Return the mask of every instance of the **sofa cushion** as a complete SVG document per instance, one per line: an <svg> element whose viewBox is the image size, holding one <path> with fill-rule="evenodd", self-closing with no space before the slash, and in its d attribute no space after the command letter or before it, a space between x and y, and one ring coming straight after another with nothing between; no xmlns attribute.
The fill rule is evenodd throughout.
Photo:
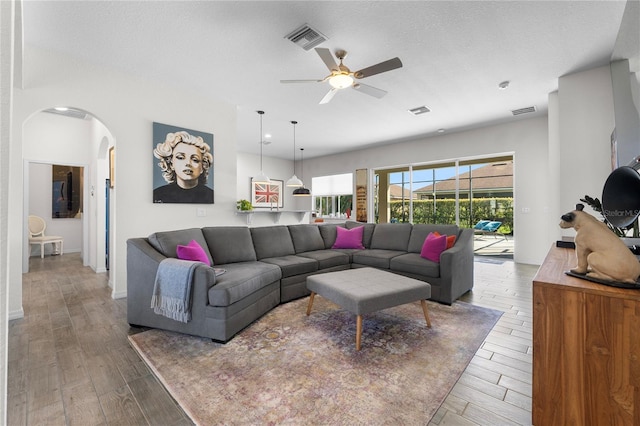
<svg viewBox="0 0 640 426"><path fill-rule="evenodd" d="M352 263L353 261L353 254L356 253L360 252L363 250L361 249L332 249L332 251L334 251L345 254L347 255L349 259L349 263Z"/></svg>
<svg viewBox="0 0 640 426"><path fill-rule="evenodd" d="M412 225L409 223L383 223L376 225L372 235L371 244L371 249L379 249L403 251L407 251L409 241L412 229Z"/></svg>
<svg viewBox="0 0 640 426"><path fill-rule="evenodd" d="M407 253L404 251L373 249L364 249L366 250L361 250L352 254L352 263L370 266L382 269L390 269L390 260L395 257Z"/></svg>
<svg viewBox="0 0 640 426"><path fill-rule="evenodd" d="M256 261L257 259L249 228L244 226L221 226L217 227L206 227L201 230L206 241L215 264L225 264L230 263Z"/></svg>
<svg viewBox="0 0 640 426"><path fill-rule="evenodd" d="M316 260L318 263L318 269L321 270L338 266L349 265L350 261L350 256L346 253L341 252L332 250L326 250L322 249L324 250L310 251L300 254L297 256L306 257Z"/></svg>
<svg viewBox="0 0 640 426"><path fill-rule="evenodd" d="M364 230L364 226L360 226L352 229L348 229L340 227L336 228L336 232L337 234L335 242L331 248L334 249L363 249L365 248L362 243L363 232Z"/></svg>
<svg viewBox="0 0 640 426"><path fill-rule="evenodd" d="M177 258L177 245L187 245L191 240L195 240L203 249L209 260L209 265L213 264L212 258L207 246L207 244L200 228L192 228L173 231L162 231L151 234L148 238L149 244L166 257L173 258Z"/></svg>
<svg viewBox="0 0 640 426"><path fill-rule="evenodd" d="M221 265L217 265L227 271L225 273L216 277L216 284L208 290L208 295L209 305L220 307L228 306L242 299L281 278L281 270L277 266L255 261L251 262L241 262Z"/></svg>
<svg viewBox="0 0 640 426"><path fill-rule="evenodd" d="M290 225L288 226L290 234L296 254L311 251L325 249L324 242L317 225L304 224L302 225Z"/></svg>
<svg viewBox="0 0 640 426"><path fill-rule="evenodd" d="M392 271L397 272L402 272L419 275L427 277L432 277L436 278L440 277L440 264L423 258L417 253L407 253L402 255L395 257L390 260L390 266Z"/></svg>
<svg viewBox="0 0 640 426"><path fill-rule="evenodd" d="M455 225L420 224L414 224L412 228L407 251L413 253L420 253L424 242L430 232L437 232L443 235L455 235L457 239L459 232L459 228Z"/></svg>
<svg viewBox="0 0 640 426"><path fill-rule="evenodd" d="M208 266L212 266L207 255L203 249L195 240L191 240L188 245L177 245L176 252L177 257L182 260L197 261L202 262Z"/></svg>
<svg viewBox="0 0 640 426"><path fill-rule="evenodd" d="M253 243L258 261L267 258L278 257L290 255L294 255L295 251L289 230L286 226L269 226L265 227L260 227L250 228Z"/></svg>
<svg viewBox="0 0 640 426"><path fill-rule="evenodd" d="M324 242L324 249L330 249L335 242L337 235L337 225L333 224L322 224L318 226L319 230Z"/></svg>
<svg viewBox="0 0 640 426"><path fill-rule="evenodd" d="M364 226L363 235L363 244L365 248L371 248L371 244L373 232L377 225L372 223L365 223L353 221L346 221L344 227L347 229L352 229L360 226Z"/></svg>
<svg viewBox="0 0 640 426"><path fill-rule="evenodd" d="M318 271L318 263L315 259L294 255L289 255L287 256L273 257L260 259L262 260L259 261L279 266L282 271L282 278Z"/></svg>
<svg viewBox="0 0 640 426"><path fill-rule="evenodd" d="M423 258L439 263L441 253L446 250L447 242L447 237L444 235L437 235L434 233L430 233L425 240L422 247L420 255Z"/></svg>

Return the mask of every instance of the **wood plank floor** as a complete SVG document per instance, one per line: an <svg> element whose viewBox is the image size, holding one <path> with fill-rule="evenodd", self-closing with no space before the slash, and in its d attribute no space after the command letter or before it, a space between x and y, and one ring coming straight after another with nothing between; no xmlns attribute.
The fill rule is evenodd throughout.
<svg viewBox="0 0 640 426"><path fill-rule="evenodd" d="M23 275L23 297L24 319L9 321L7 425L188 425L193 424L128 344L127 335L141 330L129 328L126 319L126 299L111 300L107 274L95 274L89 267L83 267L79 254L30 259L30 272ZM478 257L475 263L475 288L461 300L505 312L432 420L431 425L492 425L531 424L532 279L538 267Z"/></svg>

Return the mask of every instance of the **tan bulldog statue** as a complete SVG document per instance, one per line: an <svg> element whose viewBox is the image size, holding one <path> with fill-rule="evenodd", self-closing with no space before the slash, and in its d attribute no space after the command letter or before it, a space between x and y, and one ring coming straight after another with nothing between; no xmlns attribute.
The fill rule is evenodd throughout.
<svg viewBox="0 0 640 426"><path fill-rule="evenodd" d="M564 229L569 228L574 228L576 232L575 241L578 266L570 271L577 274L585 274L589 277L603 280L627 283L635 283L640 275L640 263L626 245L605 224L583 210L584 204L577 204L575 210L561 216L560 227Z"/></svg>

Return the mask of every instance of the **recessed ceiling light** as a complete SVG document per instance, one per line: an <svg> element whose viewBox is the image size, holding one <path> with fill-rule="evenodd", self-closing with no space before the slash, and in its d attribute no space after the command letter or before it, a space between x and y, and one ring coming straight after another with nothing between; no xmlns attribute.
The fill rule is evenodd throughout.
<svg viewBox="0 0 640 426"><path fill-rule="evenodd" d="M508 81L504 81L498 84L498 88L501 90L504 90L508 88L510 84L510 82Z"/></svg>

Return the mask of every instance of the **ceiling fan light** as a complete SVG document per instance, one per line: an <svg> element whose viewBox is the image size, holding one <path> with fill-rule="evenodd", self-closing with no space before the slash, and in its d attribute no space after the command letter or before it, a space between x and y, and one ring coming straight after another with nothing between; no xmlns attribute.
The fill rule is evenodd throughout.
<svg viewBox="0 0 640 426"><path fill-rule="evenodd" d="M334 88L339 89L350 87L353 83L353 79L350 75L346 74L339 74L332 76L329 80L330 85Z"/></svg>
<svg viewBox="0 0 640 426"><path fill-rule="evenodd" d="M293 192L293 196L309 196L311 195L310 190L302 186L303 187L296 188Z"/></svg>
<svg viewBox="0 0 640 426"><path fill-rule="evenodd" d="M289 187L299 187L303 186L303 182L294 174L286 183L286 186Z"/></svg>

